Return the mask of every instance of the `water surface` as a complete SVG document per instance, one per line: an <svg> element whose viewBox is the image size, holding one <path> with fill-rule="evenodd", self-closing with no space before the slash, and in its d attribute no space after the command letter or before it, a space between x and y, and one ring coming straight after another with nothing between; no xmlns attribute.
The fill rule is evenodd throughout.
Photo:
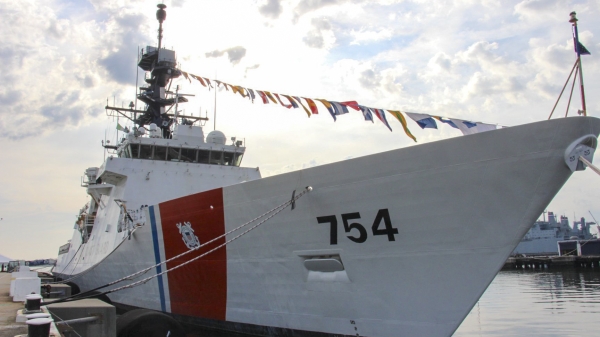
<svg viewBox="0 0 600 337"><path fill-rule="evenodd" d="M600 336L600 270L577 270L573 269L537 271L528 270L512 271L501 271L494 280L455 333L453 337L498 336Z"/></svg>

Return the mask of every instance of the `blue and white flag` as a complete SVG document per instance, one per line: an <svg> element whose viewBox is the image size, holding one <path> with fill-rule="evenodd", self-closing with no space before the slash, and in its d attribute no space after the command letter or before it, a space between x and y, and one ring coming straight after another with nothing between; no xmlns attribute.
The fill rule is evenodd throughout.
<svg viewBox="0 0 600 337"><path fill-rule="evenodd" d="M457 127L451 120L443 118L439 116L431 116L434 118L444 123L449 125L454 128L458 129L458 125Z"/></svg>
<svg viewBox="0 0 600 337"><path fill-rule="evenodd" d="M457 119L450 119L464 135L468 135L497 129L497 125L483 123L479 122L474 122Z"/></svg>
<svg viewBox="0 0 600 337"><path fill-rule="evenodd" d="M342 104L338 103L340 102L329 101L329 102L332 106L334 110L334 114L336 115L340 115L345 114L349 112L346 106Z"/></svg>
<svg viewBox="0 0 600 337"><path fill-rule="evenodd" d="M466 121L461 122L466 125L469 129L470 128L476 127L477 124L472 122Z"/></svg>
<svg viewBox="0 0 600 337"><path fill-rule="evenodd" d="M371 111L370 108L363 106L359 105L359 107L365 119L365 121L370 121L373 123L374 123L373 116Z"/></svg>
<svg viewBox="0 0 600 337"><path fill-rule="evenodd" d="M392 129L387 121L386 116L385 118L385 113L383 109L374 109L374 108L370 110L384 123L384 124L391 132L392 130Z"/></svg>
<svg viewBox="0 0 600 337"><path fill-rule="evenodd" d="M404 113L416 122L422 129L427 128L432 128L437 129L437 125L435 121L431 115L408 112L404 112Z"/></svg>
<svg viewBox="0 0 600 337"><path fill-rule="evenodd" d="M247 89L249 96L250 97L252 102L254 102L255 98L255 94L253 89L251 89L247 88Z"/></svg>

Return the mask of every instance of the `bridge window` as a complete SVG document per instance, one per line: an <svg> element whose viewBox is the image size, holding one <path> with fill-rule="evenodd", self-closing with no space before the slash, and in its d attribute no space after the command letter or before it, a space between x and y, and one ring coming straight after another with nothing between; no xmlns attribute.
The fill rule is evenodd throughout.
<svg viewBox="0 0 600 337"><path fill-rule="evenodd" d="M220 165L222 162L223 152L221 151L211 151L210 153L210 157L209 164L213 164Z"/></svg>
<svg viewBox="0 0 600 337"><path fill-rule="evenodd" d="M181 152L180 160L184 162L197 162L196 155L197 150L195 149L191 149L183 148L182 147Z"/></svg>
<svg viewBox="0 0 600 337"><path fill-rule="evenodd" d="M139 152L140 144L131 144L130 146L131 154L131 158L139 158Z"/></svg>
<svg viewBox="0 0 600 337"><path fill-rule="evenodd" d="M239 167L241 165L241 161L243 156L243 153L235 153L234 164L234 165Z"/></svg>
<svg viewBox="0 0 600 337"><path fill-rule="evenodd" d="M180 156L180 150L182 149L178 148L168 147L167 156L167 161L179 161L180 159L179 154Z"/></svg>
<svg viewBox="0 0 600 337"><path fill-rule="evenodd" d="M208 150L188 148L168 147L145 144L130 144L130 146L125 148L122 152L121 156L128 158L168 161L179 161L191 163L234 166L240 166L243 155L243 153L232 152L228 152L221 150Z"/></svg>
<svg viewBox="0 0 600 337"><path fill-rule="evenodd" d="M167 156L167 147L159 146L154 146L153 158L154 160L158 160L165 161Z"/></svg>
<svg viewBox="0 0 600 337"><path fill-rule="evenodd" d="M142 159L152 159L153 153L153 146L151 145L141 145L140 143L140 147L139 158Z"/></svg>
<svg viewBox="0 0 600 337"><path fill-rule="evenodd" d="M233 165L234 153L230 152L224 152L223 155L223 165Z"/></svg>
<svg viewBox="0 0 600 337"><path fill-rule="evenodd" d="M197 157L197 161L198 163L207 164L209 163L210 151L204 150L198 150Z"/></svg>

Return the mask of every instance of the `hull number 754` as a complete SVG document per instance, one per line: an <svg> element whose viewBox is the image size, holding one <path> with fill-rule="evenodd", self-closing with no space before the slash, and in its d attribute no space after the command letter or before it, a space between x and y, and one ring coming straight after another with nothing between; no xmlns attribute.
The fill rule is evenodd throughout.
<svg viewBox="0 0 600 337"><path fill-rule="evenodd" d="M368 237L367 231L363 225L357 222L352 222L350 221L361 219L360 213L358 212L340 214L345 232L348 233L347 238L356 243L362 243L366 241ZM395 235L398 234L398 229L392 226L388 209L380 209L377 214L371 227L373 236L380 235L386 235L389 241L395 241ZM317 217L317 223L330 223L330 244L335 246L338 242L338 219L336 215L330 215Z"/></svg>

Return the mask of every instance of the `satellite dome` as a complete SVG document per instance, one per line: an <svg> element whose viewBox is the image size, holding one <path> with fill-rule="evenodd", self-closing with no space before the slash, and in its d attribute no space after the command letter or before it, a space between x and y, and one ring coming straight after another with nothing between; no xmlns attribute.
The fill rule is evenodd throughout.
<svg viewBox="0 0 600 337"><path fill-rule="evenodd" d="M225 145L226 139L226 138L223 132L216 130L214 130L209 133L206 139L207 144L208 143L212 143L220 145Z"/></svg>

